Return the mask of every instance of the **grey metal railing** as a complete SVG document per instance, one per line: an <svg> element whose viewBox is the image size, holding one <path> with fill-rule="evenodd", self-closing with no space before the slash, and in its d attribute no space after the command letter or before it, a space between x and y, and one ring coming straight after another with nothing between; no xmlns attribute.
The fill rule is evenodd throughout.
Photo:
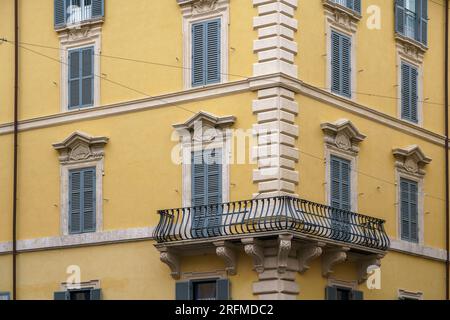
<svg viewBox="0 0 450 320"><path fill-rule="evenodd" d="M285 230L298 232L304 234L358 245L386 251L390 244L389 239L384 229L384 220L344 210L336 209L328 206L289 196L256 199L185 208L159 210L160 220L154 232L155 239L160 243L194 239L209 238Z"/></svg>

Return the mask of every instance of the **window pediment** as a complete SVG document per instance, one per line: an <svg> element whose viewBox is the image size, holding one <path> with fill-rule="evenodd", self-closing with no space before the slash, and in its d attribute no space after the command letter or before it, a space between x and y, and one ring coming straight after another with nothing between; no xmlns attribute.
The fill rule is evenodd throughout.
<svg viewBox="0 0 450 320"><path fill-rule="evenodd" d="M59 159L61 163L74 163L78 162L96 160L100 159L104 157L104 145L108 142L109 138L105 137L93 137L85 133L77 131L73 133L62 142L53 144L53 147L58 151L60 155Z"/></svg>
<svg viewBox="0 0 450 320"><path fill-rule="evenodd" d="M320 126L325 135L325 141L328 147L336 148L342 151L348 152L352 154L357 154L359 151L359 143L363 141L366 137L365 135L359 132L359 131L351 121L346 119L342 119L332 123L324 123Z"/></svg>
<svg viewBox="0 0 450 320"><path fill-rule="evenodd" d="M332 25L354 33L357 29L357 24L361 18L361 15L356 12L333 1L329 0L323 0L323 5L325 9L325 12L328 22Z"/></svg>
<svg viewBox="0 0 450 320"><path fill-rule="evenodd" d="M209 131L206 129L222 129L231 126L235 123L236 119L234 116L225 116L221 117L202 111L196 114L183 123L172 125L180 133L185 134L188 132L196 137L200 128L203 131Z"/></svg>
<svg viewBox="0 0 450 320"><path fill-rule="evenodd" d="M397 148L393 150L393 154L395 158L396 162L396 167L401 170L407 173L419 176L425 175L425 166L430 163L432 159L426 156L422 150L417 145L413 145L403 148Z"/></svg>

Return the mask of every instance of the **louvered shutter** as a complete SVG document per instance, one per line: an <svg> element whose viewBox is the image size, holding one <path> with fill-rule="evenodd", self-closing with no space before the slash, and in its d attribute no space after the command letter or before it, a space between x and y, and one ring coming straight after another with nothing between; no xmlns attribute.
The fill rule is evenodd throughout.
<svg viewBox="0 0 450 320"><path fill-rule="evenodd" d="M337 289L336 287L328 286L325 289L325 299L328 300L337 300Z"/></svg>
<svg viewBox="0 0 450 320"><path fill-rule="evenodd" d="M88 48L82 49L82 62L81 71L82 75L81 104L83 106L88 106L93 104L93 91L94 77L93 62L94 50L92 46Z"/></svg>
<svg viewBox="0 0 450 320"><path fill-rule="evenodd" d="M208 84L220 82L220 63L221 51L220 53L221 36L220 32L221 28L220 23L220 19L215 20L207 22L206 25L207 34L206 49L206 83Z"/></svg>
<svg viewBox="0 0 450 320"><path fill-rule="evenodd" d="M104 0L92 0L92 17L93 19L100 18L104 16Z"/></svg>
<svg viewBox="0 0 450 320"><path fill-rule="evenodd" d="M192 182L191 189L191 195L193 210L192 216L193 220L193 227L192 232L194 237L200 237L205 234L204 229L206 226L206 214L207 194L206 190L207 186L206 165L203 158L203 151L196 151L192 153L192 161L191 165L192 169L191 178Z"/></svg>
<svg viewBox="0 0 450 320"><path fill-rule="evenodd" d="M96 228L95 213L95 177L95 169L85 169L83 172L83 228L82 232L94 232Z"/></svg>
<svg viewBox="0 0 450 320"><path fill-rule="evenodd" d="M353 290L352 293L352 300L364 300L364 295L362 291Z"/></svg>
<svg viewBox="0 0 450 320"><path fill-rule="evenodd" d="M192 300L192 285L191 281L180 281L176 282L176 292L175 294L176 300Z"/></svg>
<svg viewBox="0 0 450 320"><path fill-rule="evenodd" d="M351 166L350 161L333 156L331 158L331 188L330 192L331 196L331 206L337 209L347 210L351 210L351 187L350 183L351 175Z"/></svg>
<svg viewBox="0 0 450 320"><path fill-rule="evenodd" d="M80 87L81 89L80 76L81 54L80 50L70 50L69 53L69 92L68 94L69 104L68 108L71 109L78 108L80 105Z"/></svg>
<svg viewBox="0 0 450 320"><path fill-rule="evenodd" d="M68 1L62 0L54 0L54 24L55 28L60 28L65 26L66 22L66 12L68 4Z"/></svg>
<svg viewBox="0 0 450 320"><path fill-rule="evenodd" d="M410 120L416 123L418 122L418 72L416 68L410 67L410 102L411 109L410 110L411 116Z"/></svg>
<svg viewBox="0 0 450 320"><path fill-rule="evenodd" d="M217 295L216 299L219 300L230 300L230 281L227 279L218 279L216 283L216 289Z"/></svg>
<svg viewBox="0 0 450 320"><path fill-rule="evenodd" d="M205 81L205 71L204 66L206 62L204 57L205 47L205 23L197 23L192 25L192 86L204 85Z"/></svg>
<svg viewBox="0 0 450 320"><path fill-rule="evenodd" d="M342 83L341 94L350 98L351 94L351 40L349 37L341 35L341 60L342 58L341 65L341 79Z"/></svg>
<svg viewBox="0 0 450 320"><path fill-rule="evenodd" d="M418 72L417 68L411 66L405 63L402 63L401 68L401 93L402 91L401 100L401 104L402 118L414 122L418 123Z"/></svg>
<svg viewBox="0 0 450 320"><path fill-rule="evenodd" d="M405 13L405 0L396 0L395 3L395 17L396 21L395 22L396 32L397 32L403 35L405 34L405 18L406 20Z"/></svg>
<svg viewBox="0 0 450 320"><path fill-rule="evenodd" d="M90 292L90 300L101 300L101 289L92 289Z"/></svg>
<svg viewBox="0 0 450 320"><path fill-rule="evenodd" d="M207 163L206 167L207 171L207 204L210 205L207 210L208 210L207 218L208 234L211 235L220 235L221 213L221 206L219 205L222 201L222 176L221 151L222 150L218 149L205 150L205 159Z"/></svg>
<svg viewBox="0 0 450 320"><path fill-rule="evenodd" d="M428 1L426 0L417 0L420 1L420 31L419 29L420 35L420 41L425 45L429 44L428 43Z"/></svg>
<svg viewBox="0 0 450 320"><path fill-rule="evenodd" d="M361 0L352 0L354 1L353 4L353 10L360 14L361 14Z"/></svg>
<svg viewBox="0 0 450 320"><path fill-rule="evenodd" d="M70 171L69 176L69 229L70 233L80 233L82 229L81 221L82 219L82 172L78 170L76 171Z"/></svg>
<svg viewBox="0 0 450 320"><path fill-rule="evenodd" d="M70 300L69 297L69 292L67 291L61 291L59 292L54 292L54 300Z"/></svg>
<svg viewBox="0 0 450 320"><path fill-rule="evenodd" d="M332 30L331 39L331 48L332 52L331 63L331 88L332 92L340 94L340 66L341 58L340 43L340 39L339 34L333 31Z"/></svg>
<svg viewBox="0 0 450 320"><path fill-rule="evenodd" d="M418 242L418 186L417 182L405 179L402 178L400 184L400 195L401 199L400 203L401 209L401 236L403 240L414 242Z"/></svg>

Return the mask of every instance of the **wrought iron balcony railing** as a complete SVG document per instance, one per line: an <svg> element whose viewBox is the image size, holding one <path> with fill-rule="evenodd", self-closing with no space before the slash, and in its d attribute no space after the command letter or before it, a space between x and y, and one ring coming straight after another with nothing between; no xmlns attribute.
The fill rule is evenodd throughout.
<svg viewBox="0 0 450 320"><path fill-rule="evenodd" d="M290 231L312 236L366 247L386 251L390 244L389 239L384 229L384 220L367 216L352 212L333 208L328 206L289 196L248 200L186 208L159 210L160 220L154 234L157 243L171 242L185 240L199 239L278 231Z"/></svg>

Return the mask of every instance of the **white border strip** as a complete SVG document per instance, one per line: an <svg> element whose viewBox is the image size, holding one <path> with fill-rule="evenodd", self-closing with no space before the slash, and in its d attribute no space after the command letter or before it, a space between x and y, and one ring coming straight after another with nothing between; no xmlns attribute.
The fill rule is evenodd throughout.
<svg viewBox="0 0 450 320"><path fill-rule="evenodd" d="M444 146L445 136L417 126L344 98L338 97L312 85L304 83L300 80L277 73L266 76L251 77L245 80L235 81L201 88L191 89L170 94L95 108L58 114L26 120L19 123L19 131L35 129L58 125L62 124L132 112L136 112L156 108L173 106L190 102L204 100L215 97L279 86L285 87L293 91L310 97L314 99L361 116L374 121L438 145ZM13 123L0 125L0 135L13 133Z"/></svg>
<svg viewBox="0 0 450 320"><path fill-rule="evenodd" d="M17 243L17 250L20 252L35 251L48 250L71 247L76 247L93 245L108 244L122 242L145 240L152 240L154 227L144 227L142 228L134 228L128 229L107 231L101 232L72 235L53 237L40 238L25 240L19 240ZM2 242L0 245L0 255L5 254L10 254L12 251L12 242Z"/></svg>
<svg viewBox="0 0 450 320"><path fill-rule="evenodd" d="M437 248L427 247L419 244L403 241L396 239L390 238L391 244L389 250L422 257L443 262L447 261L446 260L447 254L446 250Z"/></svg>

